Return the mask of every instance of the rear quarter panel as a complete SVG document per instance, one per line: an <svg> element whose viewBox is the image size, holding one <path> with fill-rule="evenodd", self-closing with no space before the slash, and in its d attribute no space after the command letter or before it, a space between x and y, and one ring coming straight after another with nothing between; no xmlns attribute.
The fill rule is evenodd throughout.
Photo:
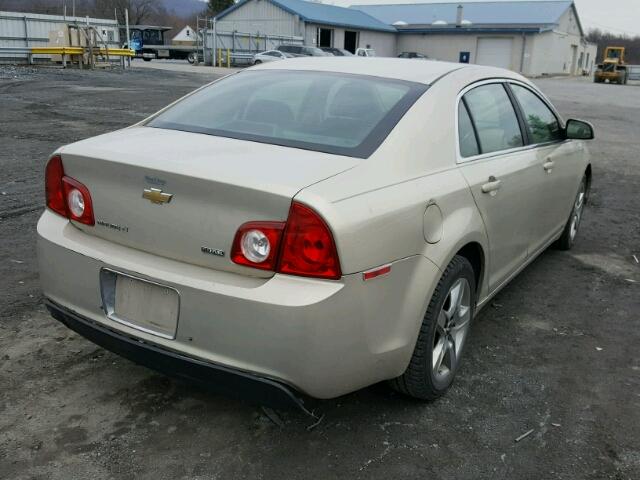
<svg viewBox="0 0 640 480"><path fill-rule="evenodd" d="M478 242L487 252L487 242L483 224L467 184L456 165L456 145L454 105L457 93L464 84L464 78L453 81L441 81L432 86L406 114L376 152L353 169L302 190L295 199L313 206L326 218L334 233L344 274L360 272L414 255L423 255L442 271L458 250L468 242ZM424 233L424 214L429 204L438 204L442 213L442 234L438 243L427 243ZM430 287L425 285L423 291L428 291Z"/></svg>

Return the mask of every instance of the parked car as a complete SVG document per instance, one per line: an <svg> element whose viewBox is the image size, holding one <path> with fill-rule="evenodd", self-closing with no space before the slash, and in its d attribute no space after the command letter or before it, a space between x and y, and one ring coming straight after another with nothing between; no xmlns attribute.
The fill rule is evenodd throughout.
<svg viewBox="0 0 640 480"><path fill-rule="evenodd" d="M585 141L593 138L593 127L584 121L563 118L535 85L517 73L497 68L441 62L408 62L384 57L365 62L346 62L330 57L264 64L223 78L187 96L136 125L58 148L45 170L46 208L37 225L40 279L47 307L54 317L97 344L144 365L270 406L294 405L305 408L302 397L332 398L387 379L400 392L421 399L434 399L447 391L459 369L474 316L514 277L551 244L565 251L574 245L589 194L592 166Z"/></svg>
<svg viewBox="0 0 640 480"><path fill-rule="evenodd" d="M320 48L308 46L298 45L282 45L277 48L279 51L291 54L294 56L328 56L327 52L323 52Z"/></svg>
<svg viewBox="0 0 640 480"><path fill-rule="evenodd" d="M352 56L355 55L351 52L345 49L336 48L332 47L321 47L321 50L325 52L334 56Z"/></svg>
<svg viewBox="0 0 640 480"><path fill-rule="evenodd" d="M403 52L397 56L400 58L419 59L427 59L429 58L425 55L415 52Z"/></svg>
<svg viewBox="0 0 640 480"><path fill-rule="evenodd" d="M357 56L370 57L374 57L377 55L376 54L375 50L368 48L357 48L355 54Z"/></svg>
<svg viewBox="0 0 640 480"><path fill-rule="evenodd" d="M271 50L255 54L253 58L253 64L256 65L261 63L274 61L277 60L282 60L288 58L293 58L294 55L284 52L277 50Z"/></svg>

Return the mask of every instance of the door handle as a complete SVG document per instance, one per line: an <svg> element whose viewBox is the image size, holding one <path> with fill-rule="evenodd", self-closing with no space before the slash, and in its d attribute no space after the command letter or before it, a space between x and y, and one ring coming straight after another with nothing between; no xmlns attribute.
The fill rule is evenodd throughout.
<svg viewBox="0 0 640 480"><path fill-rule="evenodd" d="M550 158L548 158L543 165L544 170L550 173L552 170L555 164Z"/></svg>
<svg viewBox="0 0 640 480"><path fill-rule="evenodd" d="M483 184L481 188L482 192L485 193L489 193L493 195L495 195L495 194L499 189L501 185L501 181L495 177L494 176L490 176L487 183Z"/></svg>

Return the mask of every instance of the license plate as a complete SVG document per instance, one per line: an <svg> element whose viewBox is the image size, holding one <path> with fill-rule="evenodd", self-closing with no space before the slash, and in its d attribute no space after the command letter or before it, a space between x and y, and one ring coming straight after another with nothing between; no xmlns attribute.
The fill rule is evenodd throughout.
<svg viewBox="0 0 640 480"><path fill-rule="evenodd" d="M148 333L171 339L175 338L179 314L179 295L175 289L152 282L106 270L102 270L101 276L103 304L108 317L113 320Z"/></svg>

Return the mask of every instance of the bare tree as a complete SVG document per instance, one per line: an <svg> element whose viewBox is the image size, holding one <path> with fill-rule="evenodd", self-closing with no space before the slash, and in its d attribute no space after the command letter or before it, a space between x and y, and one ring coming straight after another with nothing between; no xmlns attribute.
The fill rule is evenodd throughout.
<svg viewBox="0 0 640 480"><path fill-rule="evenodd" d="M141 24L149 20L152 16L156 15L162 10L162 6L160 0L95 0L95 8L96 14L109 18L113 16L115 10L120 21L124 23L124 12L126 8L129 13L129 20L131 24Z"/></svg>
<svg viewBox="0 0 640 480"><path fill-rule="evenodd" d="M587 40L598 45L599 56L598 61L602 61L602 56L607 46L618 46L625 47L626 53L626 61L631 64L640 64L640 36L631 37L631 36L615 34L610 32L603 31L599 29L595 29L588 31Z"/></svg>

